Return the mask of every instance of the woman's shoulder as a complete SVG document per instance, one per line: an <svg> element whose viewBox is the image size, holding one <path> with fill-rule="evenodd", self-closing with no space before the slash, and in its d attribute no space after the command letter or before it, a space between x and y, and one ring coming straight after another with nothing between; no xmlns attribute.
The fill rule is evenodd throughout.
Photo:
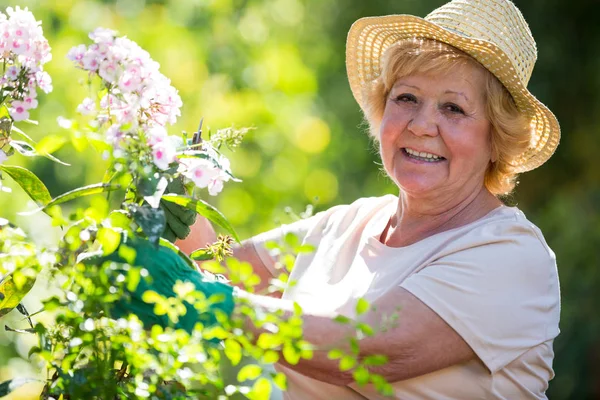
<svg viewBox="0 0 600 400"><path fill-rule="evenodd" d="M532 270L537 266L542 270L552 269L556 268L556 258L554 253L547 243L540 229L526 217L524 213L516 207L500 206L478 220L455 230L446 237L448 246L442 251L443 255L448 256L466 251L473 255L477 255L486 260L486 265L492 265L496 262L500 265L514 264L523 265L528 264Z"/></svg>

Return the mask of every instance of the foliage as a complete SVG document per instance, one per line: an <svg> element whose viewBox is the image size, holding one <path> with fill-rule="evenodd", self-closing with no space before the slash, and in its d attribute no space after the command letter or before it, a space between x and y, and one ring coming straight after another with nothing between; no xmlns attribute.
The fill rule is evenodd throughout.
<svg viewBox="0 0 600 400"><path fill-rule="evenodd" d="M313 356L314 347L302 337L302 311L297 304L291 317L281 312L264 313L241 301L232 317L210 307L220 300L196 288L191 282L179 281L172 287L173 297L147 289L140 299L153 307L153 316L164 323L147 324L131 312L121 317L117 311L122 298L129 298L142 282L153 281L144 265L136 265L136 250L123 244L123 238L140 236L152 244L154 250L163 246L176 252L193 271L195 264L164 237L168 216L159 203L166 201L196 212L224 229L230 236L220 236L217 242L192 253L193 259L213 259L212 271L223 268L218 262L223 260L232 283L251 290L261 282L249 264L229 257L233 240L240 241L230 222L215 208L200 198L203 187L213 196L221 192L224 182L235 181L227 159L220 151L220 147L235 148L250 129L224 128L202 141L201 128L189 139L184 131L180 137L169 136L165 128L180 116L181 99L149 54L132 41L100 27L89 34L94 44L74 46L67 57L87 73L86 85L91 94L76 109L90 120L86 122L62 118L59 124L70 132L74 148L84 150L86 141L101 152L108 165L102 182L75 188L53 198L35 173L18 166L1 165L2 171L12 178L39 207L24 213L32 216L46 211L53 225L64 228L56 246L38 245L10 221L0 218L0 318L16 309L26 318L29 328L4 326L15 334L34 335L38 343L29 350L28 357L40 366L45 376L41 399L186 398L226 398L239 394L251 399L269 399L274 386L286 390L285 376L267 368L282 358L291 365ZM49 135L37 143L13 124L25 119L20 101L25 101L20 87L3 89L0 105L10 112L3 117L3 143L25 156L44 155L65 165L50 154L68 142ZM288 234L282 244L271 244L271 250L280 250L284 273L273 283L271 291L279 290L286 281L296 253L313 251ZM383 364L386 360L374 355L358 362L358 350L343 359L352 358L357 366L354 375L358 383L373 382L384 395L391 386L380 376L368 373L368 367ZM60 291L42 300L42 309L31 315L22 302L42 272ZM24 79L30 87L49 85L45 75L30 77L29 67L36 75L41 67L23 62L14 80ZM235 367L244 357L256 361L240 368L235 380L225 381L220 367L224 358ZM199 318L191 330L178 329L178 323L191 307L202 314L214 313L210 319ZM101 195L91 206L75 208L66 219L61 206L76 199ZM24 377L0 382L0 397L36 379ZM187 195L165 193L168 183L178 179L185 183ZM373 328L357 322L357 336L349 339L357 347L362 334L374 334ZM248 320L265 331L256 338L245 329ZM17 59L4 62L6 76L13 76ZM22 19L37 24L27 10L17 10ZM28 143L12 139L15 131L27 137ZM361 301L356 312L363 314L369 305ZM204 271L202 279L221 279ZM20 31L10 28L7 34L20 36ZM118 259L100 258L118 253ZM49 322L38 319L51 313ZM2 163L14 152L6 151ZM35 54L40 59L50 54Z"/></svg>

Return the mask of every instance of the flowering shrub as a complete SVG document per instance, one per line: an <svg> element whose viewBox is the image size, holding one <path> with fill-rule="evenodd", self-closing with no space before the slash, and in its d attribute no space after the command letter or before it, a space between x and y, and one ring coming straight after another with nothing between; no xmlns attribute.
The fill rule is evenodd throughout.
<svg viewBox="0 0 600 400"><path fill-rule="evenodd" d="M52 199L43 183L34 174L23 168L1 164L0 170L13 178L40 207L33 212L43 211L52 217L53 225L65 227L62 239L54 248L41 248L30 241L21 229L0 217L0 318L15 309L26 317L27 327L4 327L17 333L37 335L38 343L28 354L46 374L41 399L191 398L220 399L242 395L250 399L269 399L274 385L285 391L286 377L268 367L282 359L291 364L312 356L314 348L302 338L302 310L296 305L293 317L282 319L282 313L265 313L242 303L230 319L216 311L214 323L197 322L192 330L175 329L176 323L186 315L189 306L203 314L216 302L189 282L176 282L169 297L149 289L143 295L143 302L154 305L154 315L164 317L167 323L147 330L135 314L113 319L116 304L149 278L147 268L135 266L136 252L121 244L124 237L139 237L177 253L190 269L196 269L195 263L164 236L175 206L198 213L221 227L230 235L220 236L217 242L190 254L194 260L217 260L208 265L214 274L227 271L232 283L251 291L261 282L250 264L229 257L233 240L239 240L231 225L219 211L201 199L204 188L213 196L221 191L224 183L233 180L228 159L220 153L221 146L236 148L249 129L224 128L203 140L201 126L191 138L184 132L179 136L168 135L167 128L180 116L181 98L147 52L125 37L118 37L114 31L99 28L90 34L93 44L73 47L67 57L88 75L91 95L76 108L87 122L62 119L60 125L84 135L102 151L109 166L103 182L78 188ZM13 124L29 117L27 111L35 108L36 87L51 89L49 76L40 68L50 58L49 47L42 34L40 25L26 9L10 9L0 22L5 70L2 85L1 143L27 156L42 155L56 160ZM373 383L385 394L392 390L382 377L368 372L368 366L384 363L382 357L358 361L359 339L351 337L351 353L331 349L330 358L340 358L340 368L353 370L358 384ZM59 294L43 301L43 312L54 314L53 324L38 323L21 303L42 269L48 271L50 279L62 288ZM312 251L286 235L285 243L271 245L281 256L283 274L272 282L270 291L285 289L295 253ZM106 194L108 198L98 197L93 207L78 209L65 218L60 205L81 196ZM0 397L36 378L23 378L0 383ZM243 358L253 359L231 379L222 372L223 364L241 365ZM267 330L257 338L243 329L246 319ZM359 323L354 326L358 338L375 333L370 327ZM108 195L119 195L119 207L111 210ZM174 193L167 192L174 182L181 182L184 190ZM363 300L357 307L357 315L365 312L368 306ZM16 131L28 140L20 143L11 137ZM203 272L204 279L220 280L219 276ZM0 163L13 152L1 150ZM119 260L104 259L99 257L118 254ZM346 318L339 318L340 324L355 324Z"/></svg>
<svg viewBox="0 0 600 400"><path fill-rule="evenodd" d="M29 118L29 110L37 108L38 103L36 99L38 87L47 94L53 89L50 77L43 69L43 65L52 59L48 42L43 35L41 25L27 9L22 10L18 6L14 9L8 6L6 15L0 12L0 62L3 66L3 75L0 81L0 104L8 105L11 118L15 121L21 121Z"/></svg>

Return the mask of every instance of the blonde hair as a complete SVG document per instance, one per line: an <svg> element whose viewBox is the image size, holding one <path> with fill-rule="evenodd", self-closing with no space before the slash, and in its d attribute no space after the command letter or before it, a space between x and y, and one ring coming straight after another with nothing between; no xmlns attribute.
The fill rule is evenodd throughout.
<svg viewBox="0 0 600 400"><path fill-rule="evenodd" d="M492 127L491 137L492 159L485 173L484 184L491 193L497 196L509 194L516 185L517 172L512 162L528 148L532 133L530 123L517 108L511 95L495 76L473 58L462 51L447 44L428 39L411 38L400 41L387 50L382 58L382 71L379 77L363 88L365 101L364 112L368 122L371 136L377 140L379 130L389 93L397 79L416 73L425 74L437 74L446 72L450 68L467 63L476 66L485 72L484 92L486 101L486 113Z"/></svg>

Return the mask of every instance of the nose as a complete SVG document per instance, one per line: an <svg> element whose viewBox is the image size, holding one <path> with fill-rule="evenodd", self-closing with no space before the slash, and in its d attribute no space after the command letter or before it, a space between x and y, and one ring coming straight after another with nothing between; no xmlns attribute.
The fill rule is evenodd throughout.
<svg viewBox="0 0 600 400"><path fill-rule="evenodd" d="M412 117L407 126L408 130L417 136L434 136L438 135L438 126L436 118L436 112L435 107L423 104L420 107L416 108Z"/></svg>

